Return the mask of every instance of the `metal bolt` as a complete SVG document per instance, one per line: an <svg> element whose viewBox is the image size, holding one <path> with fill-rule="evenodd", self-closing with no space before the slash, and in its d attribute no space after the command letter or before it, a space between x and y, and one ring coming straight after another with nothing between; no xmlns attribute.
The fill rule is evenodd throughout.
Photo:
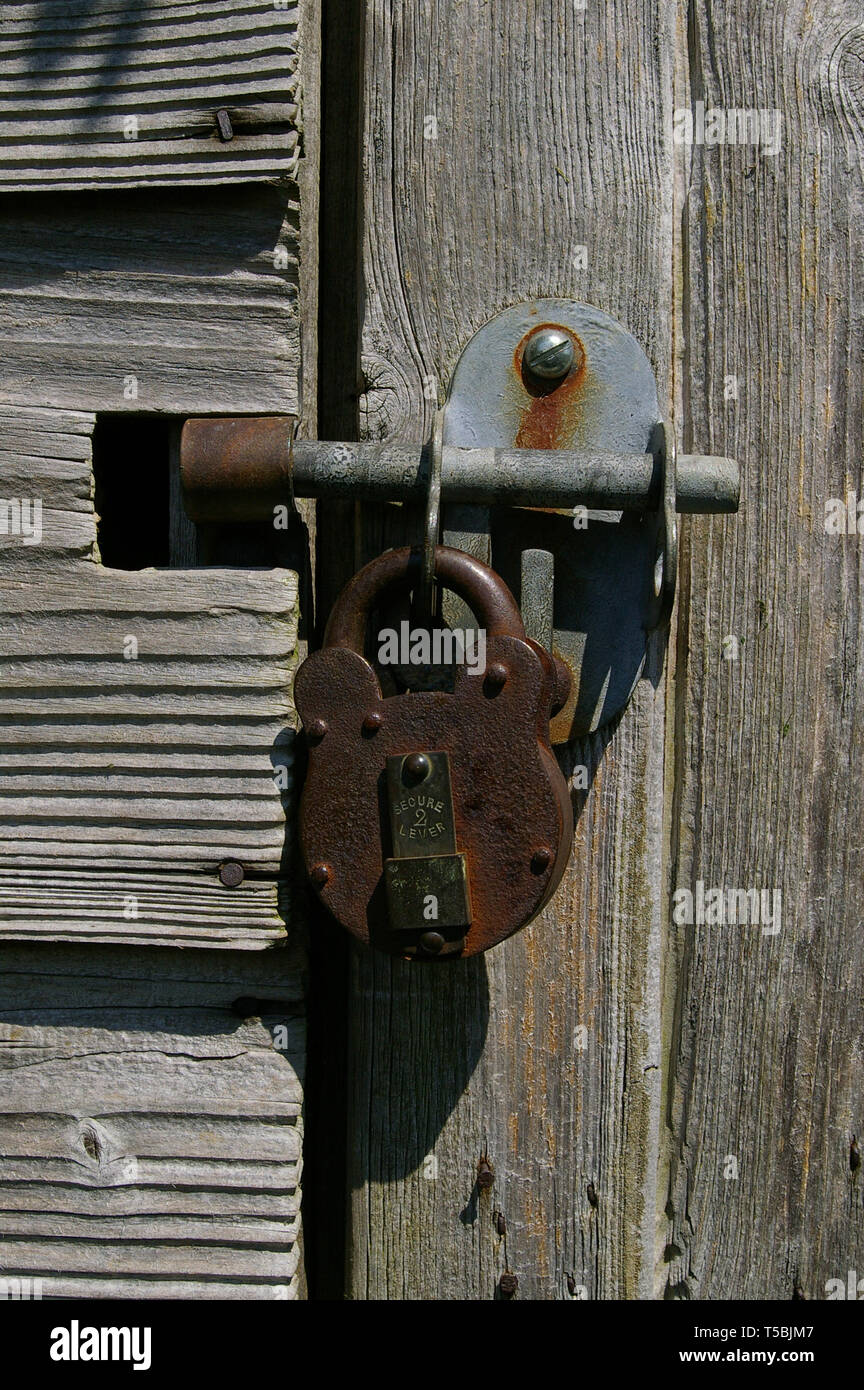
<svg viewBox="0 0 864 1390"><path fill-rule="evenodd" d="M575 359L575 350L572 337L563 329L551 327L537 329L527 341L523 354L523 365L533 376L544 381L562 380L569 372Z"/></svg>
<svg viewBox="0 0 864 1390"><path fill-rule="evenodd" d="M518 1277L514 1274L510 1272L504 1272L499 1279L499 1291L503 1299L509 1299L513 1298L518 1288Z"/></svg>
<svg viewBox="0 0 864 1390"><path fill-rule="evenodd" d="M413 753L406 756L403 763L403 780L410 784L416 784L428 777L431 771L431 762L425 754L419 753Z"/></svg>
<svg viewBox="0 0 864 1390"><path fill-rule="evenodd" d="M313 866L310 872L310 878L314 885L319 888L323 888L329 880L330 876L330 867L325 863L318 863Z"/></svg>
<svg viewBox="0 0 864 1390"><path fill-rule="evenodd" d="M244 869L238 862L230 861L221 865L219 869L219 877L222 884L227 887L237 887L243 881L244 875Z"/></svg>
<svg viewBox="0 0 864 1390"><path fill-rule="evenodd" d="M378 731L382 726L384 721L383 716L379 711L371 711L365 717L363 721L363 728L366 732L373 733Z"/></svg>
<svg viewBox="0 0 864 1390"><path fill-rule="evenodd" d="M495 1226L497 1234L502 1237L507 1234L506 1220L503 1213L501 1211L497 1211L494 1215Z"/></svg>
<svg viewBox="0 0 864 1390"><path fill-rule="evenodd" d="M307 726L307 733L309 737L316 739L320 739L324 737L328 731L328 725L326 721L320 718L313 718Z"/></svg>
<svg viewBox="0 0 864 1390"><path fill-rule="evenodd" d="M532 872L538 875L546 871L552 862L553 857L551 849L544 847L537 850L532 856L531 865Z"/></svg>
<svg viewBox="0 0 864 1390"><path fill-rule="evenodd" d="M485 1155L480 1158L477 1169L477 1185L482 1190L488 1190L494 1185L494 1169Z"/></svg>
<svg viewBox="0 0 864 1390"><path fill-rule="evenodd" d="M485 679L487 686L491 689L496 691L501 689L506 682L509 674L507 667L503 663L495 662L488 666L485 675Z"/></svg>
<svg viewBox="0 0 864 1390"><path fill-rule="evenodd" d="M430 954L438 954L443 948L445 944L445 938L439 933L434 931L430 931L423 934L420 939L420 945L423 950Z"/></svg>

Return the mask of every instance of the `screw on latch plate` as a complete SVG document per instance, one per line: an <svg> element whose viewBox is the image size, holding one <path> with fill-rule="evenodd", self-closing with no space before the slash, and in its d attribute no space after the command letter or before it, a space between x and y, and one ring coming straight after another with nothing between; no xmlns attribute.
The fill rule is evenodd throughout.
<svg viewBox="0 0 864 1390"><path fill-rule="evenodd" d="M549 326L537 329L528 340L523 351L523 365L531 375L544 381L560 381L568 375L574 363L576 353L573 336L561 328Z"/></svg>

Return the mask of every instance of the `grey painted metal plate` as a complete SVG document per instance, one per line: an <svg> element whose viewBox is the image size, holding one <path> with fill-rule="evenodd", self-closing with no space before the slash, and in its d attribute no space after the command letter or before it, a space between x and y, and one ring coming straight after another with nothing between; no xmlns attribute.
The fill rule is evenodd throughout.
<svg viewBox="0 0 864 1390"><path fill-rule="evenodd" d="M453 375L445 415L444 444L457 446L589 449L596 448L622 453L647 451L660 416L654 372L641 346L618 322L592 306L558 299L540 299L508 308L479 330L464 349ZM654 583L659 516L602 511L579 514L497 507L491 515L491 563L521 599L523 550L550 551L554 558L553 630L555 648L573 671L574 687L569 704L553 723L553 738L558 744L594 731L612 720L626 705L645 663L648 634L658 618ZM525 340L538 326L562 326L573 335L577 353L568 377L556 387L533 385L521 368ZM543 616L524 611L530 635L538 635ZM526 585L525 600L537 585Z"/></svg>

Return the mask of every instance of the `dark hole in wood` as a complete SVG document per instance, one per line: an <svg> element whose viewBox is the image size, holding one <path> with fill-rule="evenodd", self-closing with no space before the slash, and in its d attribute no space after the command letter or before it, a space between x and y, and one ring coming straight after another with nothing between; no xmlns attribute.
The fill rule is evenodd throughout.
<svg viewBox="0 0 864 1390"><path fill-rule="evenodd" d="M98 516L97 535L101 561L107 567L129 570L169 566L170 435L172 422L170 417L138 414L99 414L97 418L92 441L92 462L95 484L95 508Z"/></svg>

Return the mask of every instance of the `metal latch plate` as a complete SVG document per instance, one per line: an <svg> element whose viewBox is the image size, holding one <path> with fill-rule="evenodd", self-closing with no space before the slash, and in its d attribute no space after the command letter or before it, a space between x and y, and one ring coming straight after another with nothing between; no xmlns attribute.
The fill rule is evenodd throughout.
<svg viewBox="0 0 864 1390"><path fill-rule="evenodd" d="M446 751L425 751L387 757L386 789L393 856L384 862L389 926L394 933L406 933L405 953L415 952L419 943L417 934L438 934L444 938L439 949L444 954L460 948L471 918L466 856L457 850L449 761Z"/></svg>
<svg viewBox="0 0 864 1390"><path fill-rule="evenodd" d="M467 344L455 368L446 405L444 445L487 448L498 447L648 453L661 417L653 368L636 339L613 318L590 305L548 298L512 306L484 325ZM444 507L444 543L471 549L470 531L488 528L491 538L491 564L520 599L530 634L543 642L542 620L532 629L532 615L520 567L524 551L545 551L553 555L552 647L569 665L573 679L570 701L552 723L554 742L588 734L612 720L626 705L645 663L649 633L656 624L661 603L654 584L663 534L662 515L652 512L589 511L583 514L497 507L484 527L474 509ZM529 336L545 324L563 327L575 338L574 363L566 379L553 389L540 388L522 371L522 353Z"/></svg>

